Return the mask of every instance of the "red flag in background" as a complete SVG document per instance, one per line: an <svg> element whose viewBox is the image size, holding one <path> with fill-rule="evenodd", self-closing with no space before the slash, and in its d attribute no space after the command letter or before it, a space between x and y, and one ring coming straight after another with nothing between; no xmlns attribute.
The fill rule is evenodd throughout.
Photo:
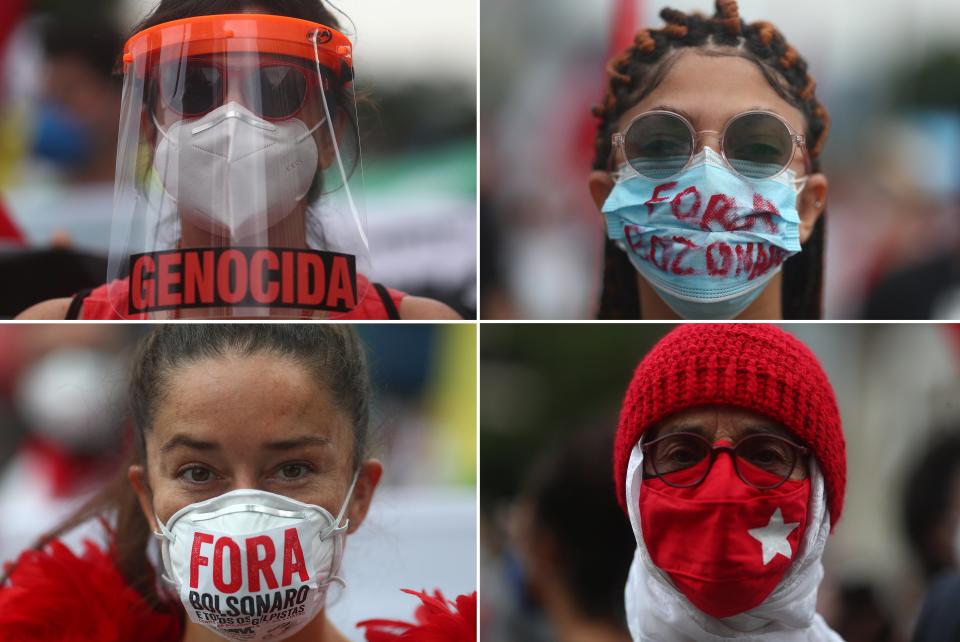
<svg viewBox="0 0 960 642"><path fill-rule="evenodd" d="M0 199L0 246L7 244L12 244L17 246L25 244L25 240L21 232L14 223L10 216L9 216L2 199Z"/></svg>
<svg viewBox="0 0 960 642"><path fill-rule="evenodd" d="M614 4L611 23L607 54L605 62L621 54L633 42L635 35L640 29L642 0L614 0Z"/></svg>
<svg viewBox="0 0 960 642"><path fill-rule="evenodd" d="M597 70L599 77L599 92L591 104L599 104L606 92L607 79L606 68L608 62L623 53L633 42L635 35L641 28L642 0L612 0L611 19L606 53ZM582 166L588 168L592 166L595 139L598 122L589 109L583 110L581 121L577 124L575 140L575 158L582 159ZM604 237L603 228L595 223L600 220L594 208L587 208L587 219L596 233L593 246L598 249L592 261L594 273L599 276L603 272ZM591 299L599 301L600 295L599 290ZM599 288L601 279L597 278L595 282Z"/></svg>
<svg viewBox="0 0 960 642"><path fill-rule="evenodd" d="M947 335L950 342L955 351L955 356L960 362L960 324L946 324L942 326Z"/></svg>
<svg viewBox="0 0 960 642"><path fill-rule="evenodd" d="M600 75L600 92L594 103L599 103L601 98L605 95L607 82L606 67L610 60L622 54L633 42L635 35L641 27L641 10L642 0L613 0L610 27L606 54L598 71ZM578 156L584 158L586 163L590 163L593 156L593 147L597 121L588 110L584 116L578 128Z"/></svg>
<svg viewBox="0 0 960 642"><path fill-rule="evenodd" d="M0 56L2 56L8 37L25 13L28 4L28 0L3 0L0 4Z"/></svg>

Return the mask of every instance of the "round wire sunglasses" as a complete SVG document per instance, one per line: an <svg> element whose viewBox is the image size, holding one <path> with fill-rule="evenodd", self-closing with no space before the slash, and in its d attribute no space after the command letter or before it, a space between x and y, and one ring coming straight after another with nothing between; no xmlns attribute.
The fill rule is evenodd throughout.
<svg viewBox="0 0 960 642"><path fill-rule="evenodd" d="M677 113L665 110L653 110L638 115L629 122L623 130L612 135L614 150L619 149L627 166L638 176L654 180L664 180L674 177L688 167L696 152L698 138L705 134L717 135L720 142L720 154L726 164L738 175L748 180L763 180L777 177L789 168L799 147L802 151L806 169L810 172L810 163L803 135L797 132L778 114L763 110L751 110L735 115L727 121L722 130L696 130L688 119ZM807 179L803 177L795 181L802 184Z"/></svg>
<svg viewBox="0 0 960 642"><path fill-rule="evenodd" d="M728 452L732 457L734 468L739 478L750 486L762 490L769 490L779 487L791 477L798 463L809 453L809 449L788 439L770 434L755 434L744 437L734 444L724 441L714 443L697 433L676 432L639 444L644 456L644 477L659 477L667 485L678 488L687 488L697 486L706 478L719 452Z"/></svg>

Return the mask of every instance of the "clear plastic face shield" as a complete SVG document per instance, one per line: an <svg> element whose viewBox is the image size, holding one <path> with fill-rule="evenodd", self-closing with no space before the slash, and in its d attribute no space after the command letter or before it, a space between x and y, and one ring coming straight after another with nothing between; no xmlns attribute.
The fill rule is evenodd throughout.
<svg viewBox="0 0 960 642"><path fill-rule="evenodd" d="M206 318L335 318L351 311L362 299L370 262L362 194L362 176L356 106L352 89L352 46L342 33L317 23L269 15L241 14L206 16L164 23L134 35L125 46L124 81L113 225L107 275L111 301L119 316L133 319Z"/></svg>

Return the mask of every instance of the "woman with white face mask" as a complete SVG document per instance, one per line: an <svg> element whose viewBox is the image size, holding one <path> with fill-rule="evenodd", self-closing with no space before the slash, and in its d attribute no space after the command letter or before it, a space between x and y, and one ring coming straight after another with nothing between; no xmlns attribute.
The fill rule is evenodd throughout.
<svg viewBox="0 0 960 642"><path fill-rule="evenodd" d="M106 284L68 299L43 302L21 314L22 318L133 319L202 318L384 319L393 318L457 318L453 311L439 302L410 296L367 280L371 264L363 202L352 44L338 29L335 17L319 0L163 0L126 43L122 56L124 79L112 235Z"/></svg>
<svg viewBox="0 0 960 642"><path fill-rule="evenodd" d="M779 642L840 641L816 610L817 591L823 575L821 560L827 538L841 516L846 475L845 444L833 389L815 356L794 337L771 325L713 324L680 326L664 337L639 364L625 396L615 443L614 471L619 501L630 519L637 545L624 593L628 626L635 641L775 640Z"/></svg>
<svg viewBox="0 0 960 642"><path fill-rule="evenodd" d="M815 82L804 60L770 22L745 23L734 0L717 0L713 17L663 8L664 28L640 30L629 48L609 63L607 95L594 112L601 120L596 135L594 169L589 178L589 190L605 221L607 237L599 318L690 319L716 320L743 319L820 318L827 181L818 161L829 129L829 115L814 93Z"/></svg>
<svg viewBox="0 0 960 642"><path fill-rule="evenodd" d="M0 585L0 640L71 640L98 642L233 640L237 641L342 642L347 639L327 619L325 604L330 585L341 584L340 564L347 538L363 523L382 474L381 462L368 456L369 384L364 349L352 327L335 324L164 324L144 339L133 365L130 390L137 453L127 475L34 549L23 554ZM89 542L83 556L77 556L53 537L94 517L113 521L106 552ZM447 603L423 595L429 609L443 609L445 621L472 632L476 622ZM457 607L466 612L476 597L460 596ZM434 638L459 642L460 637Z"/></svg>

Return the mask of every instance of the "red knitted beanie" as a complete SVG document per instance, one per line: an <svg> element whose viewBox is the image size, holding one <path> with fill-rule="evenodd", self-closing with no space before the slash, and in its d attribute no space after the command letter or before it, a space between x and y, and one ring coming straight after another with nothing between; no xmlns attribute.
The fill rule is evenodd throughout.
<svg viewBox="0 0 960 642"><path fill-rule="evenodd" d="M796 338L775 326L767 324L683 324L662 338L638 365L624 399L614 449L614 472L619 503L626 510L625 485L630 453L645 430L678 411L701 405L729 405L759 413L780 423L812 449L824 478L832 529L839 520L842 510L846 476L845 445L838 408L831 384L814 354Z"/></svg>

